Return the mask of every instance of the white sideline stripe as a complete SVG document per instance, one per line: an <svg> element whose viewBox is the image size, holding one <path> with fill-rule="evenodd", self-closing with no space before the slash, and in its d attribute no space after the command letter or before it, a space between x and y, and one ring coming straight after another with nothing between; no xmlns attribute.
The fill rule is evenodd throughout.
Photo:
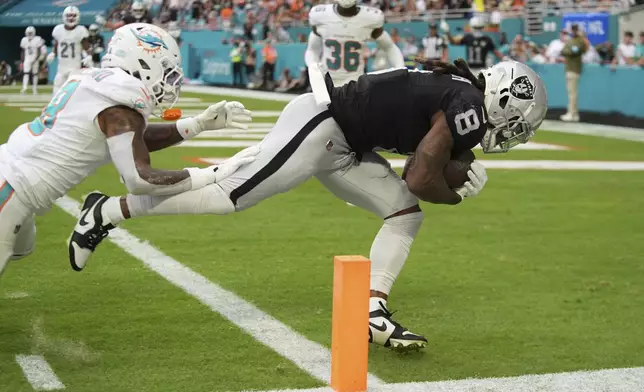
<svg viewBox="0 0 644 392"><path fill-rule="evenodd" d="M644 129L633 128L598 124L582 123L569 123L560 121L544 120L541 126L545 131L593 136L597 136L601 137L632 141L644 142Z"/></svg>
<svg viewBox="0 0 644 392"><path fill-rule="evenodd" d="M191 86L187 85L183 86L181 90L185 92L215 95L223 95L237 97L285 102L289 102L299 95L273 92L248 90L237 89L221 87L205 86Z"/></svg>
<svg viewBox="0 0 644 392"><path fill-rule="evenodd" d="M644 384L644 367L634 368L608 369L596 371L584 371L499 378L453 380L447 381L386 384L378 387L368 387L367 391L372 392L641 392ZM299 389L262 391L255 392L331 392L332 388Z"/></svg>
<svg viewBox="0 0 644 392"><path fill-rule="evenodd" d="M30 383L34 390L41 391L48 391L65 389L65 385L60 381L46 360L42 356L36 355L16 355L16 360L23 372L28 382Z"/></svg>
<svg viewBox="0 0 644 392"><path fill-rule="evenodd" d="M548 161L544 160L478 160L488 169L509 169L522 170L526 169L547 170L584 170L607 171L644 171L644 162L596 161L566 161L552 160ZM201 161L208 164L218 164L229 158L215 157L207 157L198 159ZM406 160L404 159L388 159L388 161L393 168L403 168Z"/></svg>
<svg viewBox="0 0 644 392"><path fill-rule="evenodd" d="M140 240L122 228L116 228L110 232L109 240L135 258L141 261L144 265L201 302L212 310L224 317L257 340L290 361L313 377L328 384L330 380L330 361L331 355L329 349L318 343L309 340L286 325L239 297L231 291L226 290L147 243ZM55 203L64 211L77 218L80 213L80 203L67 196L63 196ZM372 385L380 385L384 383L370 373L368 382Z"/></svg>

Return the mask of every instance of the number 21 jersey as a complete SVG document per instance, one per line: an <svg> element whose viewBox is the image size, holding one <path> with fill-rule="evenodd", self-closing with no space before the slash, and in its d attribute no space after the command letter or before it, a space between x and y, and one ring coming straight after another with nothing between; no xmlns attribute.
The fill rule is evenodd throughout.
<svg viewBox="0 0 644 392"><path fill-rule="evenodd" d="M67 30L63 24L59 24L53 29L52 36L57 44L58 68L64 70L72 70L81 68L82 53L82 40L89 36L88 31L84 26L80 25L75 26L72 30Z"/></svg>
<svg viewBox="0 0 644 392"><path fill-rule="evenodd" d="M313 7L309 13L309 19L310 25L315 27L317 34L321 36L323 47L323 54L322 61L327 67L335 85L340 86L351 80L357 80L364 72L364 56L365 42L371 39L373 30L383 27L384 21L384 14L378 9L365 6L359 6L357 15L350 17L344 17L339 15L335 4L324 4Z"/></svg>

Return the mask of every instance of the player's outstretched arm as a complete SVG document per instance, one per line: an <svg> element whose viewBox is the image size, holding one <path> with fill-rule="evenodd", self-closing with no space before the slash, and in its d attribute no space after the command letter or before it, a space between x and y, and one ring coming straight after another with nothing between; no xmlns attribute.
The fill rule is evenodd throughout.
<svg viewBox="0 0 644 392"><path fill-rule="evenodd" d="M164 195L172 195L201 188L218 180L218 168L213 166L204 169L193 168L177 171L156 169L151 166L150 156L143 137L146 124L142 115L136 111L124 106L115 106L105 110L98 115L98 121L100 128L106 137L111 157L129 192L133 194ZM253 160L254 156L242 162L239 166Z"/></svg>
<svg viewBox="0 0 644 392"><path fill-rule="evenodd" d="M308 67L310 67L315 64L318 64L321 60L323 48L322 45L322 38L317 34L314 26L312 31L309 35L307 47L305 53L305 62Z"/></svg>
<svg viewBox="0 0 644 392"><path fill-rule="evenodd" d="M387 55L388 60L391 67L396 68L403 68L405 65L404 61L404 57L401 51L398 47L393 41L390 35L382 28L378 28L373 30L372 34L372 38L376 41L378 48L383 50Z"/></svg>
<svg viewBox="0 0 644 392"><path fill-rule="evenodd" d="M462 197L449 187L443 174L444 169L450 159L452 149L454 142L443 112L438 112L432 120L432 128L425 136L418 147L406 170L405 177L409 190L421 200L436 204L447 204L454 205L462 202Z"/></svg>

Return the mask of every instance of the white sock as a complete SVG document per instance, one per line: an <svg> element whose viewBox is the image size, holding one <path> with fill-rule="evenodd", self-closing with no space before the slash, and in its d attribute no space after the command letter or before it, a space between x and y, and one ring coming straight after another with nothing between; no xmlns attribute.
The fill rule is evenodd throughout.
<svg viewBox="0 0 644 392"><path fill-rule="evenodd" d="M370 285L372 290L387 294L389 293L407 258L414 239L417 234L423 219L423 212L415 212L408 214L394 217L385 220L383 225L373 242L370 253L371 265L371 280Z"/></svg>
<svg viewBox="0 0 644 392"><path fill-rule="evenodd" d="M37 93L38 89L38 75L34 75L32 76L32 80L33 86L32 84L33 92L36 93Z"/></svg>
<svg viewBox="0 0 644 392"><path fill-rule="evenodd" d="M107 221L111 222L114 225L118 225L124 218L121 207L120 202L120 197L111 197L102 205L102 214L104 222Z"/></svg>
<svg viewBox="0 0 644 392"><path fill-rule="evenodd" d="M383 298L377 297L370 297L369 306L369 311L371 312L377 310L382 309L382 306L387 307L387 300Z"/></svg>
<svg viewBox="0 0 644 392"><path fill-rule="evenodd" d="M22 90L27 90L28 85L29 81L29 76L31 76L27 73L26 72L23 76L23 83Z"/></svg>
<svg viewBox="0 0 644 392"><path fill-rule="evenodd" d="M171 196L127 195L127 203L131 217L145 216L168 215L207 214L225 215L235 211L235 207L229 197L218 184L212 184L203 188Z"/></svg>

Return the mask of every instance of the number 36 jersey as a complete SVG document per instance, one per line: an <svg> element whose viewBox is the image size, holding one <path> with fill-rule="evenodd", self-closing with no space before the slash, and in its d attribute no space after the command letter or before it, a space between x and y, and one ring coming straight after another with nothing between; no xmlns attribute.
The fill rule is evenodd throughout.
<svg viewBox="0 0 644 392"><path fill-rule="evenodd" d="M365 152L373 150L384 150L406 155L414 153L420 142L430 130L432 117L439 111L443 112L454 140L453 155L471 149L480 143L486 131L487 115L485 111L483 93L467 80L456 76L437 74L427 71L399 69L370 73L360 77L357 82L351 82L341 87L332 87L327 76L327 85L331 98L329 109L342 130L350 146L357 152Z"/></svg>
<svg viewBox="0 0 644 392"><path fill-rule="evenodd" d="M142 82L120 69L111 68L107 69L87 69L73 73L37 118L30 122L21 125L13 131L6 143L0 146L0 173L16 191L16 195L27 205L37 210L47 210L55 200L65 194L100 166L110 161L110 155L105 136L99 127L97 117L101 112L108 108L121 105L137 110L146 120L150 114L153 104Z"/></svg>
<svg viewBox="0 0 644 392"><path fill-rule="evenodd" d="M65 70L81 69L82 51L82 40L89 36L88 31L85 26L79 25L75 26L72 30L67 30L63 24L58 24L53 30L52 35L57 45L58 68Z"/></svg>
<svg viewBox="0 0 644 392"><path fill-rule="evenodd" d="M378 9L365 6L359 6L357 15L350 17L340 16L337 12L335 4L324 4L313 7L309 13L309 24L315 27L317 34L321 37L323 45L323 54L322 61L327 67L336 86L340 86L351 80L357 80L359 76L363 74L365 65L363 52L366 47L365 42L371 39L373 30L383 27L384 21L384 14Z"/></svg>

